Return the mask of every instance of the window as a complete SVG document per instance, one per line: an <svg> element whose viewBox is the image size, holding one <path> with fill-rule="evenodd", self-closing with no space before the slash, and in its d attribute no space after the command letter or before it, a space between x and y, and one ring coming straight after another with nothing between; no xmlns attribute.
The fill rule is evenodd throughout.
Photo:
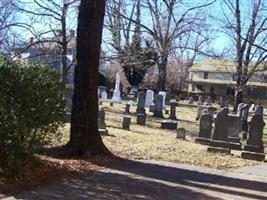
<svg viewBox="0 0 267 200"><path fill-rule="evenodd" d="M204 72L204 79L208 79L208 72Z"/></svg>

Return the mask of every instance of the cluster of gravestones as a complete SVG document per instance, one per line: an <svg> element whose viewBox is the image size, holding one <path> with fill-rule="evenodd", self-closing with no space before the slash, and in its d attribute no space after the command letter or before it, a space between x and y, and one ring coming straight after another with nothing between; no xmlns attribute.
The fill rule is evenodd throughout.
<svg viewBox="0 0 267 200"><path fill-rule="evenodd" d="M198 98L197 105L204 105L208 106L212 105L212 100L211 96L209 96L205 98L204 97L203 95L199 95ZM220 100L217 102L218 106L219 104L221 108L227 107L227 98L223 96L222 96L218 99ZM194 99L191 95L188 99L188 103L191 104L193 104L194 100Z"/></svg>
<svg viewBox="0 0 267 200"><path fill-rule="evenodd" d="M200 118L199 127L199 134L197 138L196 137L196 142L209 145L208 151L213 152L221 152L230 154L231 149L242 150L241 157L243 158L259 160L265 160L264 148L263 139L262 141L263 133L263 129L265 125L263 118L263 106L255 106L255 112L250 122L248 122L248 116L249 106L243 103L238 106L238 110L236 114L229 113L229 109L226 107L221 109L217 114L215 119L213 119L213 114L207 110L203 110ZM211 128L214 121L214 130ZM244 140L244 144L240 141L243 139Z"/></svg>

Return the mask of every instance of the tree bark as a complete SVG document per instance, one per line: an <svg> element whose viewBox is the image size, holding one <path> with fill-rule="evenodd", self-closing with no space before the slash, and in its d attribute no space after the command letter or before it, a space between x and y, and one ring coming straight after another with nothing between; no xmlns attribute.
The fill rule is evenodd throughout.
<svg viewBox="0 0 267 200"><path fill-rule="evenodd" d="M157 87L158 91L166 91L166 84L167 68L168 56L166 54L162 54L160 58L160 60L158 64L159 73Z"/></svg>
<svg viewBox="0 0 267 200"><path fill-rule="evenodd" d="M97 85L99 69L100 48L102 39L103 22L105 6L105 0L81 0L79 10L77 34L77 65L75 69L74 89L71 118L71 131L70 140L67 147L70 154L83 156L88 153L93 156L98 155L110 155L109 151L105 146L98 131L97 114L98 116L98 106Z"/></svg>

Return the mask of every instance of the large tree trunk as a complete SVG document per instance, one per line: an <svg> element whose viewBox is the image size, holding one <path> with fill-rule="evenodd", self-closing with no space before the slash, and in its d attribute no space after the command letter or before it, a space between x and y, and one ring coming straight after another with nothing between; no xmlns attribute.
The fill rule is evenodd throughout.
<svg viewBox="0 0 267 200"><path fill-rule="evenodd" d="M168 57L165 55L161 55L161 58L158 64L159 74L157 86L158 91L166 91L166 81L167 71L167 67Z"/></svg>
<svg viewBox="0 0 267 200"><path fill-rule="evenodd" d="M77 65L75 69L74 89L71 118L71 131L70 140L67 146L68 148L68 152L74 155L83 155L87 153L91 155L106 155L111 154L105 146L98 131L97 114L98 116L98 104L97 89L98 73L100 53L100 49L102 38L103 21L105 6L105 0L81 0L78 19L77 40Z"/></svg>

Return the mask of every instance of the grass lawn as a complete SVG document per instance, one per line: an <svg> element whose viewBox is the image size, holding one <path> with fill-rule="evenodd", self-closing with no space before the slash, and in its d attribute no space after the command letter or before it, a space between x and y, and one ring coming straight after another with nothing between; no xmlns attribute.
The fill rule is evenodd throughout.
<svg viewBox="0 0 267 200"><path fill-rule="evenodd" d="M240 158L240 151L232 151L232 155L209 153L206 151L207 147L193 142L193 138L198 132L198 121L195 121L197 107L178 106L177 111L178 123L178 127L182 127L186 129L187 133L186 141L177 140L175 131L164 130L160 129L160 123L161 119L153 118L147 109L148 116L146 126L142 126L136 125L136 117L132 115L131 131L126 131L121 128L124 108L125 104L114 104L114 107L109 107L109 103L105 102L101 107L106 110L106 123L110 136L103 136L104 142L111 151L116 155L124 158L133 159L145 159L169 161L179 163L184 163L193 165L204 166L221 169L224 168L233 168L250 165L260 164L260 162L248 160ZM69 133L69 123L64 128L64 136L63 143L67 142ZM131 113L135 112L136 108L135 106L131 106Z"/></svg>

